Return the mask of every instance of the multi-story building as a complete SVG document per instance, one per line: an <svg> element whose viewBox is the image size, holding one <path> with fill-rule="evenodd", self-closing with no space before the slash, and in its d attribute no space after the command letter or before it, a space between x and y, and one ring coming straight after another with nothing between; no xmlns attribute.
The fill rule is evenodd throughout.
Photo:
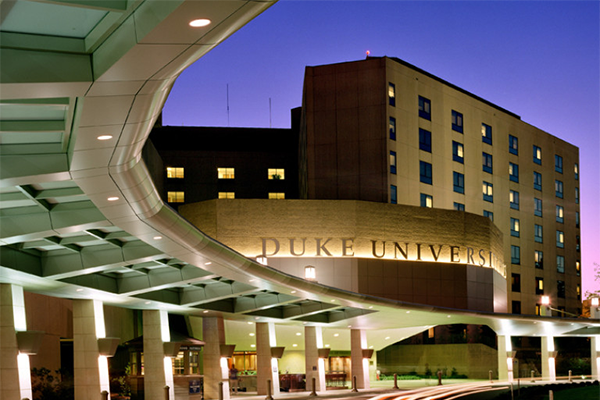
<svg viewBox="0 0 600 400"><path fill-rule="evenodd" d="M502 232L507 275L508 313L539 314L540 295L550 295L552 307L574 314L580 314L581 300L579 206L579 167L578 148L525 122L517 115L397 58L369 58L365 60L306 68L300 142L304 161L300 166L301 197L312 199L350 199L458 210L488 216Z"/></svg>

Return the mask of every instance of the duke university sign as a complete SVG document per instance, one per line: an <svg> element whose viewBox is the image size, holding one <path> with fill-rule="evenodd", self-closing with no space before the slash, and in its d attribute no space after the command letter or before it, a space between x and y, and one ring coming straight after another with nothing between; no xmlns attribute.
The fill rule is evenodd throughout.
<svg viewBox="0 0 600 400"><path fill-rule="evenodd" d="M276 238L262 238L262 257L286 257L290 256L297 257L365 257L369 258L458 263L494 268L503 275L505 267L501 261L491 250L450 244L434 244L379 240L370 240L350 238L290 238L286 239Z"/></svg>

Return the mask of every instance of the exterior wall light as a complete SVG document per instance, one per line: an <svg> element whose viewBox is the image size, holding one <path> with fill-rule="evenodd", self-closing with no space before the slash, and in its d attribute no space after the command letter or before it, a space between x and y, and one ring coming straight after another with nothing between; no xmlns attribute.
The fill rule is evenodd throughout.
<svg viewBox="0 0 600 400"><path fill-rule="evenodd" d="M550 305L550 297L548 296L542 296L541 299L541 304L546 306Z"/></svg>
<svg viewBox="0 0 600 400"><path fill-rule="evenodd" d="M313 266L308 265L310 266L305 266L304 276L306 280L312 281L316 281L316 268Z"/></svg>
<svg viewBox="0 0 600 400"><path fill-rule="evenodd" d="M597 307L600 306L600 298L595 297L597 298L592 298L591 300L591 304L593 307Z"/></svg>
<svg viewBox="0 0 600 400"><path fill-rule="evenodd" d="M268 265L268 262L267 257L261 256L257 256L256 259L257 263L261 264L262 265Z"/></svg>

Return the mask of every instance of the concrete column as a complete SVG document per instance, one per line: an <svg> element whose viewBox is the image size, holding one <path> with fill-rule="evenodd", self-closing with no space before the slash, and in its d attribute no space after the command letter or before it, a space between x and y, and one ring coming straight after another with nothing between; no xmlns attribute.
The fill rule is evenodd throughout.
<svg viewBox="0 0 600 400"><path fill-rule="evenodd" d="M357 382L357 389L370 389L369 370L369 359L363 358L362 350L367 348L366 331L357 329L351 329L351 368L352 376L350 377L352 382L353 377L356 376Z"/></svg>
<svg viewBox="0 0 600 400"><path fill-rule="evenodd" d="M74 299L73 304L73 331L74 365L74 379L75 399L80 400L97 400L103 390L110 393L108 363L107 357L100 356L98 348L98 338L106 338L103 308L102 302L95 300L86 300Z"/></svg>
<svg viewBox="0 0 600 400"><path fill-rule="evenodd" d="M325 369L325 360L318 357L318 349L323 348L322 331L321 327L313 327L305 326L305 357L306 379L306 388L309 392L313 389L312 384L312 378L315 377L315 390L318 392L326 392Z"/></svg>
<svg viewBox="0 0 600 400"><path fill-rule="evenodd" d="M497 341L498 343L498 373L500 381L504 381L513 382L514 378L513 366L514 364L513 360L514 354L512 350L511 337L507 335L498 335Z"/></svg>
<svg viewBox="0 0 600 400"><path fill-rule="evenodd" d="M271 347L277 346L274 322L267 323L256 323L256 338L257 360L257 395L267 395L267 381L271 379L272 389L272 395L274 396L280 393L279 375L278 360L271 357Z"/></svg>
<svg viewBox="0 0 600 400"><path fill-rule="evenodd" d="M203 339L205 343L203 350L204 384L204 398L207 400L219 399L219 383L223 382L223 399L226 400L230 399L229 380L227 358L221 358L220 345L225 343L225 334L224 323L222 317L209 317L203 319Z"/></svg>
<svg viewBox="0 0 600 400"><path fill-rule="evenodd" d="M595 379L599 379L600 365L600 336L592 336L590 341L591 349L591 361L592 375ZM600 314L599 306L590 305L590 317L593 319L598 319Z"/></svg>
<svg viewBox="0 0 600 400"><path fill-rule="evenodd" d="M555 360L556 356L556 352L554 348L554 340L552 336L543 336L541 339L541 349L542 357L541 361L542 367L542 378L545 380L555 381L556 379Z"/></svg>
<svg viewBox="0 0 600 400"><path fill-rule="evenodd" d="M12 399L33 398L32 394L29 356L25 354L19 354L17 338L17 331L27 331L23 287L9 284L0 284L0 399Z"/></svg>
<svg viewBox="0 0 600 400"><path fill-rule="evenodd" d="M165 400L164 387L169 385L169 398L174 400L174 385L172 363L172 358L165 357L163 342L170 342L170 333L168 319L168 313L165 311L153 310L143 310L143 339L144 361L144 391L146 400Z"/></svg>

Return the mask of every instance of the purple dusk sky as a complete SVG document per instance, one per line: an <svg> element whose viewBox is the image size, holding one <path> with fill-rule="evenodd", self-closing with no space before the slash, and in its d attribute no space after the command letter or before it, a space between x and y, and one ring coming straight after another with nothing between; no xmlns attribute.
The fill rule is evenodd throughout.
<svg viewBox="0 0 600 400"><path fill-rule="evenodd" d="M304 67L363 59L367 50L374 56L390 56L397 57L521 116L522 120L579 147L580 151L580 170L583 292L600 289L600 282L594 282L594 265L600 265L600 1L327 1L281 0L187 69L177 81L164 108L163 124L181 126L290 127L290 109L301 105ZM227 85L229 89L229 118L227 112Z"/></svg>

